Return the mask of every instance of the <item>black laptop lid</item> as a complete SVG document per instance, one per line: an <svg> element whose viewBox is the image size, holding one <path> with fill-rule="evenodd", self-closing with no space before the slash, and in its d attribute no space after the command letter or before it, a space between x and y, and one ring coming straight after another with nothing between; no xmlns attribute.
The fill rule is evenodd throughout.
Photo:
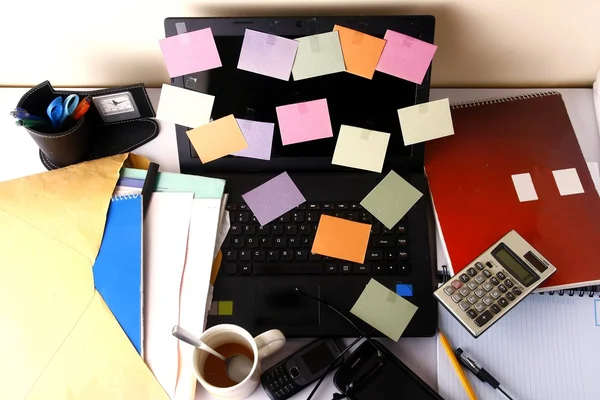
<svg viewBox="0 0 600 400"><path fill-rule="evenodd" d="M232 114L236 117L266 122L275 122L275 129L271 162L230 156L202 165L185 135L186 127L177 127L179 154L182 172L195 173L242 171L352 171L347 168L332 165L331 160L341 124L391 133L385 167L403 170L422 171L424 144L404 146L397 114L397 109L428 101L430 76L429 70L421 86L377 71L372 80L343 72L297 81L285 81L237 69L237 65L245 30L252 29L293 39L299 37L332 31L335 23L382 38L388 28L433 43L434 18L426 16L389 17L327 17L307 18L297 17L275 18L169 18L165 20L166 35L177 35L176 23L183 23L187 32L211 27L223 66L219 68L172 79L172 84L216 96L211 118L216 119ZM334 137L285 146L281 142L275 110L276 106L327 98Z"/></svg>

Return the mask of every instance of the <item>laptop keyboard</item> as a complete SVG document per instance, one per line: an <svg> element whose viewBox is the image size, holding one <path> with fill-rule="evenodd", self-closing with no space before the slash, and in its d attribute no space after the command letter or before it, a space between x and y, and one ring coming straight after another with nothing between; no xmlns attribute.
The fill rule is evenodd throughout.
<svg viewBox="0 0 600 400"><path fill-rule="evenodd" d="M327 275L406 275L410 274L409 255L409 236L406 222L403 218L392 230L388 229L357 203L324 203L306 203L281 216L274 221L261 227L248 206L242 203L231 203L227 205L231 221L231 227L222 247L223 257L220 273L227 275L279 275L283 274L312 275L322 274ZM319 219L322 214L330 215L350 220L372 224L371 234L364 264L358 264L310 253Z"/></svg>

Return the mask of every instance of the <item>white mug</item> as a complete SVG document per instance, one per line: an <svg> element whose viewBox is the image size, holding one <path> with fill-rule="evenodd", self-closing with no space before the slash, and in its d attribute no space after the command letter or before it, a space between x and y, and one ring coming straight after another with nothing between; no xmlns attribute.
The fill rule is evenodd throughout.
<svg viewBox="0 0 600 400"><path fill-rule="evenodd" d="M208 355L206 351L196 348L193 353L194 371L197 379L208 392L217 399L236 400L243 400L250 396L256 389L259 384L262 371L261 364L261 360L269 356L282 348L286 341L285 337L281 331L276 329L267 331L254 338L244 329L236 325L228 324L220 324L207 329L199 339L210 347L214 349L222 345L230 343L237 343L245 346L251 350L253 355L253 363L251 371L247 377L242 381L235 385L227 387L221 387L213 386L204 379L204 367L206 359Z"/></svg>

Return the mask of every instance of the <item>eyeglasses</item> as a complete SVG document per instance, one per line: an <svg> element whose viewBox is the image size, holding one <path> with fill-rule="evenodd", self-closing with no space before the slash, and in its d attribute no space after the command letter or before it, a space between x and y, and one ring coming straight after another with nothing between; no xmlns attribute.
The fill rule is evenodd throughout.
<svg viewBox="0 0 600 400"><path fill-rule="evenodd" d="M321 303L328 307L343 318L354 327L360 335L336 357L319 380L307 398L307 400L311 400L329 372L334 368L340 358L344 357L347 352L363 339L367 341L376 349L377 361L360 376L348 383L344 389L340 389L341 393L335 393L332 400L339 400L347 398L371 380L379 371L386 361L386 357L380 349L381 344L373 340L350 319L335 307L323 299L308 294L297 288L294 288L298 293Z"/></svg>

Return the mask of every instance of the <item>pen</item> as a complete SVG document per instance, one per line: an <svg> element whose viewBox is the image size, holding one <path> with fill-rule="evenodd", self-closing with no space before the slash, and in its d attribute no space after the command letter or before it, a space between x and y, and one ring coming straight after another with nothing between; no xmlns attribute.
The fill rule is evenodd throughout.
<svg viewBox="0 0 600 400"><path fill-rule="evenodd" d="M36 127L43 126L47 124L47 122L42 120L18 119L20 120L15 121L16 126L22 126L27 128L32 127Z"/></svg>
<svg viewBox="0 0 600 400"><path fill-rule="evenodd" d="M10 115L15 118L20 119L27 119L32 120L45 121L45 119L41 117L28 113L25 109L21 108L15 108L14 110L10 112Z"/></svg>
<svg viewBox="0 0 600 400"><path fill-rule="evenodd" d="M463 370L454 353L449 343L446 338L440 330L438 333L441 342L464 388L470 400L478 400L468 380L465 375Z"/></svg>
<svg viewBox="0 0 600 400"><path fill-rule="evenodd" d="M79 120L89 109L91 104L92 99L91 96L86 96L79 104L71 116L71 119L75 121Z"/></svg>
<svg viewBox="0 0 600 400"><path fill-rule="evenodd" d="M489 384L493 388L499 390L508 400L514 400L500 387L500 383L488 372L483 368L478 365L474 360L466 356L461 348L455 349L455 354L461 363L483 382Z"/></svg>

